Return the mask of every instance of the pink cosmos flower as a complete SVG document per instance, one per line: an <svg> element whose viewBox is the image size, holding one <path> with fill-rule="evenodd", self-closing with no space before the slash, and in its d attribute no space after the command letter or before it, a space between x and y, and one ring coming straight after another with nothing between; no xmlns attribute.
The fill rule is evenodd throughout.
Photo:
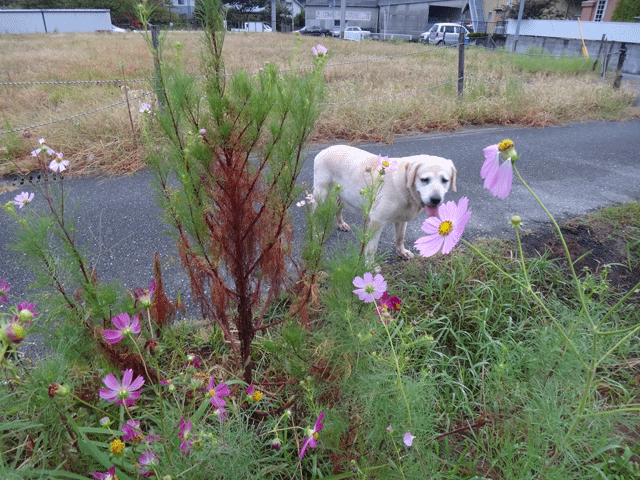
<svg viewBox="0 0 640 480"><path fill-rule="evenodd" d="M178 426L180 430L178 434L179 438L183 440L180 446L180 450L184 452L187 455L189 455L191 447L193 443L191 431L192 429L192 423L182 418Z"/></svg>
<svg viewBox="0 0 640 480"><path fill-rule="evenodd" d="M6 280L7 279L0 279L0 299L2 303L6 303L8 302L8 298L6 294L10 291L10 287Z"/></svg>
<svg viewBox="0 0 640 480"><path fill-rule="evenodd" d="M45 139L40 137L39 142L41 146L31 152L31 156L35 157L36 156L41 152L45 152L49 155L54 155L56 151L54 151L46 145L45 144Z"/></svg>
<svg viewBox="0 0 640 480"><path fill-rule="evenodd" d="M227 417L227 415L226 411L224 407L219 407L214 410L214 413L220 422L224 422Z"/></svg>
<svg viewBox="0 0 640 480"><path fill-rule="evenodd" d="M192 354L188 354L190 355L187 355L187 361L186 366L192 366L197 369L201 367L201 365L198 360L196 356Z"/></svg>
<svg viewBox="0 0 640 480"><path fill-rule="evenodd" d="M509 194L512 186L513 176L513 163L518 157L514 147L513 141L508 139L498 144L489 146L484 148L485 161L481 169L481 178L485 179L484 186L495 196L504 200ZM499 162L499 155L501 151L506 160L501 165Z"/></svg>
<svg viewBox="0 0 640 480"><path fill-rule="evenodd" d="M422 256L429 257L435 254L442 247L442 254L448 254L459 241L470 218L471 212L468 208L468 198L462 197L457 206L454 201L450 201L440 207L438 217L430 217L425 220L421 228L427 235L416 240L415 246Z"/></svg>
<svg viewBox="0 0 640 480"><path fill-rule="evenodd" d="M144 289L140 287L134 287L134 298L135 296L134 307L139 302L143 308L148 308L152 305L152 301L153 295L155 291L156 286L155 279L153 279L148 289Z"/></svg>
<svg viewBox="0 0 640 480"><path fill-rule="evenodd" d="M102 473L93 471L93 478L96 480L117 480L117 478L115 474L115 466L113 466L106 472Z"/></svg>
<svg viewBox="0 0 640 480"><path fill-rule="evenodd" d="M394 159L395 160L389 160L388 156L383 157L380 155L378 155L378 163L380 167L384 170L395 171L398 169L398 161Z"/></svg>
<svg viewBox="0 0 640 480"><path fill-rule="evenodd" d="M387 286L386 282L381 274L377 274L374 278L371 272L367 272L361 277L355 277L352 283L357 288L352 291L365 303L371 303L380 298L386 290Z"/></svg>
<svg viewBox="0 0 640 480"><path fill-rule="evenodd" d="M28 326L32 325L32 319L38 316L38 312L34 310L35 304L24 301L17 305L18 316L13 318Z"/></svg>
<svg viewBox="0 0 640 480"><path fill-rule="evenodd" d="M322 419L323 421L324 413L321 411L317 418L313 429L309 429L306 436L299 454L299 458L302 459L305 453L308 446L315 448L317 445L318 432L320 432L323 428Z"/></svg>
<svg viewBox="0 0 640 480"><path fill-rule="evenodd" d="M144 113L148 114L151 113L152 109L151 105L148 103L144 103L144 102L140 104L139 113Z"/></svg>
<svg viewBox="0 0 640 480"><path fill-rule="evenodd" d="M149 477L155 474L148 469L158 465L159 461L157 454L150 450L147 450L139 457L138 462L139 463L138 470L141 477Z"/></svg>
<svg viewBox="0 0 640 480"><path fill-rule="evenodd" d="M133 320L131 320L129 314L124 312L112 318L112 322L117 328L117 330L108 329L103 331L103 335L106 341L111 344L115 344L123 340L126 336L130 336L135 333L135 334L140 333L141 329L139 318L135 315L133 316Z"/></svg>
<svg viewBox="0 0 640 480"><path fill-rule="evenodd" d="M214 386L215 384L214 377L212 376L209 383L208 388L208 394L210 397L211 404L215 407L223 407L227 404L223 397L226 397L230 395L230 391L228 388L226 383L222 382L218 386Z"/></svg>
<svg viewBox="0 0 640 480"><path fill-rule="evenodd" d="M21 209L22 208L26 205L33 201L34 197L34 193L22 192L20 194L15 197L13 203Z"/></svg>
<svg viewBox="0 0 640 480"><path fill-rule="evenodd" d="M383 316L384 318L384 323L388 325L389 323L389 310L393 310L400 311L402 301L396 296L389 296L386 290L381 297L377 302L378 307L375 311L379 316L379 322L383 323Z"/></svg>
<svg viewBox="0 0 640 480"><path fill-rule="evenodd" d="M413 436L409 431L407 432L406 432L403 438L403 440L404 444L408 447L411 447L413 442L413 440L417 437Z"/></svg>
<svg viewBox="0 0 640 480"><path fill-rule="evenodd" d="M122 436L122 440L126 442L134 441L134 443L138 443L143 437L143 434L140 428L140 422L135 420L129 420L121 427L121 431L125 434Z"/></svg>
<svg viewBox="0 0 640 480"><path fill-rule="evenodd" d="M327 50L323 45L319 44L317 46L313 47L312 48L312 52L314 56L318 57L322 57L326 55L327 54Z"/></svg>
<svg viewBox="0 0 640 480"><path fill-rule="evenodd" d="M49 165L50 170L57 172L61 172L67 169L69 164L69 160L64 160L62 152L58 152L60 153L56 153L54 158Z"/></svg>
<svg viewBox="0 0 640 480"><path fill-rule="evenodd" d="M102 380L107 389L99 389L99 397L110 402L116 402L116 405L132 405L136 399L140 398L141 392L140 390L144 384L144 379L140 374L132 383L133 369L126 369L123 375L122 384L114 375L110 373Z"/></svg>

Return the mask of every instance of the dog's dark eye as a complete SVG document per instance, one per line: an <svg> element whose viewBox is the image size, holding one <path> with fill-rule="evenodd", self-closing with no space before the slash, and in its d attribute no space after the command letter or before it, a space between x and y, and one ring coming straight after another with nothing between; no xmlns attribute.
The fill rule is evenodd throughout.
<svg viewBox="0 0 640 480"><path fill-rule="evenodd" d="M442 178L442 182L443 184L447 184L449 181L448 179L444 178Z"/></svg>
<svg viewBox="0 0 640 480"><path fill-rule="evenodd" d="M428 178L422 178L421 180L424 184L428 184L430 181L430 179Z"/></svg>

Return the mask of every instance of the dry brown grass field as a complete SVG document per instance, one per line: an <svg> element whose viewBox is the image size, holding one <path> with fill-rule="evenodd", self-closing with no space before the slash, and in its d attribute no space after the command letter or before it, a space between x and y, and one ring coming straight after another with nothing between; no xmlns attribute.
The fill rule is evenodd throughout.
<svg viewBox="0 0 640 480"><path fill-rule="evenodd" d="M638 115L638 109L633 107L638 91L624 88L617 91L591 71L590 62L577 59L539 59L474 48L467 49L465 57L465 90L461 101L457 95L458 48L438 48L415 43L351 42L328 38L303 37L292 34L227 34L225 41L225 66L228 74L238 70L256 71L266 62L273 62L282 69L299 69L312 65L311 47L320 42L329 49L329 57L324 73L327 89L326 105L316 125L313 142L393 141L394 135L456 128L463 125L508 124L539 126L557 123L595 119L622 119ZM141 33L121 34L0 35L1 66L0 107L3 122L0 131L18 130L0 135L0 147L6 148L0 161L0 174L30 168L30 152L41 137L73 163L75 174L131 172L144 167L144 147L140 139L139 99L84 115L78 116L125 100L124 87L128 87L129 96L134 97L151 90L150 82L132 80L152 78L153 72L152 57ZM199 74L200 32L167 32L162 61L173 62L179 49L182 60L189 72ZM8 85L17 82L62 82L115 80L107 83ZM57 122L32 128L28 126Z"/></svg>

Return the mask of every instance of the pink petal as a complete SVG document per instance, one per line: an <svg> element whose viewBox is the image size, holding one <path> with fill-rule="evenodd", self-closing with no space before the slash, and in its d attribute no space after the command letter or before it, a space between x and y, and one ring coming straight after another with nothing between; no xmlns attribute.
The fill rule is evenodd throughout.
<svg viewBox="0 0 640 480"><path fill-rule="evenodd" d="M120 331L118 330L103 330L103 335L106 341L110 344L115 344L119 342L124 338Z"/></svg>
<svg viewBox="0 0 640 480"><path fill-rule="evenodd" d="M109 373L103 378L103 382L106 387L112 390L116 391L120 388L120 384L116 377L111 373Z"/></svg>
<svg viewBox="0 0 640 480"><path fill-rule="evenodd" d="M442 236L436 233L431 235L425 236L417 239L414 245L415 247L423 257L428 257L432 256L438 252L444 241Z"/></svg>
<svg viewBox="0 0 640 480"><path fill-rule="evenodd" d="M131 369L126 369L123 375L122 382L122 386L129 388L131 384L131 382L133 375L133 370Z"/></svg>
<svg viewBox="0 0 640 480"><path fill-rule="evenodd" d="M302 459L305 453L308 446L310 440L307 436L303 442L303 443L299 456L300 459Z"/></svg>
<svg viewBox="0 0 640 480"><path fill-rule="evenodd" d="M425 233L430 234L437 234L439 226L443 222L439 218L433 217L428 217L423 223L421 228Z"/></svg>
<svg viewBox="0 0 640 480"><path fill-rule="evenodd" d="M113 390L99 389L99 394L100 398L104 399L110 402L114 402L117 398L117 394Z"/></svg>
<svg viewBox="0 0 640 480"><path fill-rule="evenodd" d="M217 396L221 397L228 396L230 395L230 391L226 383L222 382L215 388L215 392Z"/></svg>
<svg viewBox="0 0 640 480"><path fill-rule="evenodd" d="M503 162L499 168L494 182L490 191L497 197L503 199L508 196L512 187L513 173L513 166L510 158L507 161Z"/></svg>
<svg viewBox="0 0 640 480"><path fill-rule="evenodd" d="M145 382L143 377L139 374L134 381L130 384L129 389L132 390L138 390L143 386ZM139 392L136 392L138 395L139 397Z"/></svg>
<svg viewBox="0 0 640 480"><path fill-rule="evenodd" d="M459 209L454 201L450 201L440 206L439 210L439 216L442 221L453 221L456 217L458 213ZM438 227L441 225L438 223Z"/></svg>
<svg viewBox="0 0 640 480"><path fill-rule="evenodd" d="M499 147L497 143L496 145L492 145L485 148L483 150L485 156L485 160L481 169L481 178L485 179L493 173L498 168L499 164L498 156L499 152Z"/></svg>
<svg viewBox="0 0 640 480"><path fill-rule="evenodd" d="M355 277L352 283L353 283L353 285L359 288L363 288L366 284L366 283L363 278L362 278L358 276L356 277Z"/></svg>
<svg viewBox="0 0 640 480"><path fill-rule="evenodd" d="M126 313L121 313L112 318L113 325L114 324L118 329L122 329L130 325L131 321L129 315Z"/></svg>
<svg viewBox="0 0 640 480"><path fill-rule="evenodd" d="M133 318L131 325L131 331L134 333L140 333L141 329L141 325L138 316L134 315Z"/></svg>

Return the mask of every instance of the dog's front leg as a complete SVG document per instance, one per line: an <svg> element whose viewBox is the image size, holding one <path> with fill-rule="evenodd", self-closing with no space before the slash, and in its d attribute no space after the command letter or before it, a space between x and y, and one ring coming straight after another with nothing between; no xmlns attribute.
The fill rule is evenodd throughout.
<svg viewBox="0 0 640 480"><path fill-rule="evenodd" d="M413 258L414 254L410 251L406 249L404 245L407 222L394 222L395 232L395 244L397 253L402 259L407 260Z"/></svg>

